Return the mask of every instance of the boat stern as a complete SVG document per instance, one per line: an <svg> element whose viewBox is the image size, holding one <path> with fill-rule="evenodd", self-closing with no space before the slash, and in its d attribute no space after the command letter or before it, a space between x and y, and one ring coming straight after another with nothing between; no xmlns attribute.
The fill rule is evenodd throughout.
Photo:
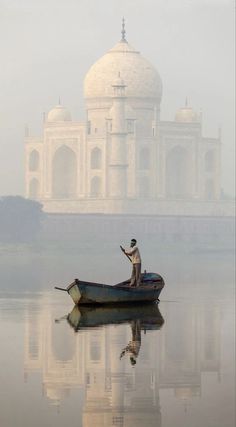
<svg viewBox="0 0 236 427"><path fill-rule="evenodd" d="M75 279L75 281L67 287L67 291L70 296L76 305L77 304L78 304L81 298L81 293L77 284L78 280L79 279Z"/></svg>

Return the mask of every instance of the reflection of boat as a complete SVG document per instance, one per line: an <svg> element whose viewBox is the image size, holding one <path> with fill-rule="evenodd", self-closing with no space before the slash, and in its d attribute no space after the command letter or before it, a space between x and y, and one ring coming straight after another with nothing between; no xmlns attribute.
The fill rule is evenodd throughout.
<svg viewBox="0 0 236 427"><path fill-rule="evenodd" d="M73 300L75 304L110 304L140 302L152 302L157 300L164 285L164 281L162 277L155 273L144 273L142 276L140 287L131 287L129 279L114 286L84 281L76 279L65 289L61 289L67 291Z"/></svg>
<svg viewBox="0 0 236 427"><path fill-rule="evenodd" d="M72 311L68 314L67 319L68 323L73 327L75 331L86 328L96 327L104 325L113 324L130 323L139 319L142 330L158 329L164 324L164 320L156 303L149 303L151 304L123 305L112 307L105 306L93 307L79 307L75 305Z"/></svg>

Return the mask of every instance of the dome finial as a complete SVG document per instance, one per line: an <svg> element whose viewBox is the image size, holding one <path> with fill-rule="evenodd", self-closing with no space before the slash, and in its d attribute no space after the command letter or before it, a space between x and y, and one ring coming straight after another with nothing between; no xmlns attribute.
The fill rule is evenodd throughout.
<svg viewBox="0 0 236 427"><path fill-rule="evenodd" d="M186 95L185 102L185 107L188 107L188 99Z"/></svg>
<svg viewBox="0 0 236 427"><path fill-rule="evenodd" d="M125 20L123 16L122 21L122 32L121 30L122 37L121 41L126 42L126 38L125 37L126 33L125 26Z"/></svg>

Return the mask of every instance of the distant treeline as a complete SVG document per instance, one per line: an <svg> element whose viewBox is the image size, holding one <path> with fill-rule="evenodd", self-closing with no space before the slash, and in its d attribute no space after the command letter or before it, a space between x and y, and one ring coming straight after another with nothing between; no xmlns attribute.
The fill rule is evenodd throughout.
<svg viewBox="0 0 236 427"><path fill-rule="evenodd" d="M41 228L41 223L43 215L41 204L35 201L18 196L5 196L0 198L0 242L5 243L13 243L30 242L34 241Z"/></svg>

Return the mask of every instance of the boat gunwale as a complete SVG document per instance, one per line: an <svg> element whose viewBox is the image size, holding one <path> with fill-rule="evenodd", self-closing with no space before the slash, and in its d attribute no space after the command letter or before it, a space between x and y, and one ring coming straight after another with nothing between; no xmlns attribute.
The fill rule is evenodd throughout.
<svg viewBox="0 0 236 427"><path fill-rule="evenodd" d="M126 285L117 284L119 285L110 285L84 281L76 279L79 281L75 281L72 283L66 288L67 292L69 292L71 288L75 286L75 285L79 287L80 283L82 285L100 288L105 288L110 289L130 291L132 292L137 291L141 291L156 290L160 288L162 289L164 286L164 280L162 279L154 281L149 281L156 284L154 285L141 285L137 287L130 286Z"/></svg>

